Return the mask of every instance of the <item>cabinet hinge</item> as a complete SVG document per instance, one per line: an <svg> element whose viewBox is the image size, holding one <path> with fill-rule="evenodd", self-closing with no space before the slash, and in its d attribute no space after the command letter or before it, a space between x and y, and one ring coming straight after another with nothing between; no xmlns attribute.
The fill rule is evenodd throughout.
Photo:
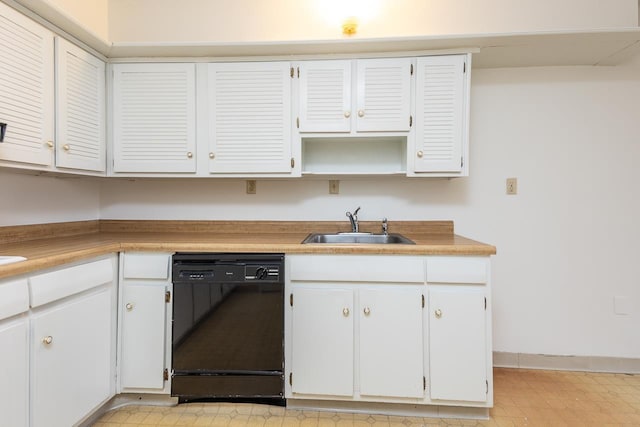
<svg viewBox="0 0 640 427"><path fill-rule="evenodd" d="M461 159L461 169L464 165L464 160L462 156Z"/></svg>
<svg viewBox="0 0 640 427"><path fill-rule="evenodd" d="M293 306L293 295L291 292L289 300L290 304L290 306Z"/></svg>
<svg viewBox="0 0 640 427"><path fill-rule="evenodd" d="M293 78L294 78L294 69L292 66L290 69L290 77Z"/></svg>
<svg viewBox="0 0 640 427"><path fill-rule="evenodd" d="M466 73L466 62L463 62L463 73Z"/></svg>
<svg viewBox="0 0 640 427"><path fill-rule="evenodd" d="M297 67L297 77L300 78L300 69L301 68Z"/></svg>
<svg viewBox="0 0 640 427"><path fill-rule="evenodd" d="M290 162L291 166L291 168L294 168L295 166L295 159L292 157Z"/></svg>
<svg viewBox="0 0 640 427"><path fill-rule="evenodd" d="M484 381L486 382L486 394L488 394L488 380Z"/></svg>
<svg viewBox="0 0 640 427"><path fill-rule="evenodd" d="M170 291L166 291L165 294L165 301L166 303L170 303L171 301L171 293Z"/></svg>
<svg viewBox="0 0 640 427"><path fill-rule="evenodd" d="M413 123L412 115L410 115L409 126L412 127L412 121Z"/></svg>
<svg viewBox="0 0 640 427"><path fill-rule="evenodd" d="M410 66L410 75L413 75L414 71L414 67L412 63Z"/></svg>
<svg viewBox="0 0 640 427"><path fill-rule="evenodd" d="M168 369L164 369L163 374L163 380L166 381L170 378L169 377Z"/></svg>
<svg viewBox="0 0 640 427"><path fill-rule="evenodd" d="M487 299L488 298L484 297L484 308L486 311L487 307Z"/></svg>
<svg viewBox="0 0 640 427"><path fill-rule="evenodd" d="M423 376L423 390L426 390L426 378L427 377Z"/></svg>
<svg viewBox="0 0 640 427"><path fill-rule="evenodd" d="M294 374L290 373L289 378L289 384L292 385L292 381L293 375Z"/></svg>
<svg viewBox="0 0 640 427"><path fill-rule="evenodd" d="M426 307L425 306L425 296L423 295L421 295L421 298L422 308Z"/></svg>
<svg viewBox="0 0 640 427"><path fill-rule="evenodd" d="M298 116L296 119L296 125L299 130L300 127L300 121Z"/></svg>

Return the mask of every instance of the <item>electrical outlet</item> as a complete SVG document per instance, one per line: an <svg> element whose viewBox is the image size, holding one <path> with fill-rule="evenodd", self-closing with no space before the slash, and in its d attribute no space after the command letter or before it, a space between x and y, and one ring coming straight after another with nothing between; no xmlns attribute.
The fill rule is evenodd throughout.
<svg viewBox="0 0 640 427"><path fill-rule="evenodd" d="M256 181L254 180L247 180L246 183L246 193L249 194L256 194Z"/></svg>
<svg viewBox="0 0 640 427"><path fill-rule="evenodd" d="M339 180L330 180L329 183L329 194L339 194Z"/></svg>
<svg viewBox="0 0 640 427"><path fill-rule="evenodd" d="M509 195L516 195L517 193L517 178L507 178L506 181L506 194Z"/></svg>

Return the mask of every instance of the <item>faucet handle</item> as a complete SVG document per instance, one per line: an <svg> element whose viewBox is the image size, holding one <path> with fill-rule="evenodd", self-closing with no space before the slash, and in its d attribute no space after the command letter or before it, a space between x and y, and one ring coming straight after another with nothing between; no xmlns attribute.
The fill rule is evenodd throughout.
<svg viewBox="0 0 640 427"><path fill-rule="evenodd" d="M353 213L353 214L355 217L358 213L360 209L360 207L358 207Z"/></svg>

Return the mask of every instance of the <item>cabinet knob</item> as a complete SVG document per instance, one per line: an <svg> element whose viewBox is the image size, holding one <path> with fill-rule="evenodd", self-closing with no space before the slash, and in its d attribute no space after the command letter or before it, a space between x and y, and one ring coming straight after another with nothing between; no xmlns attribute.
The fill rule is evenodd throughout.
<svg viewBox="0 0 640 427"><path fill-rule="evenodd" d="M42 339L43 344L47 345L52 344L53 340L52 336L47 336Z"/></svg>
<svg viewBox="0 0 640 427"><path fill-rule="evenodd" d="M212 159L216 158L215 157L215 154L212 152L209 153L209 158Z"/></svg>
<svg viewBox="0 0 640 427"><path fill-rule="evenodd" d="M70 146L69 144L65 144L64 146L63 144L63 150L68 152L70 150Z"/></svg>
<svg viewBox="0 0 640 427"><path fill-rule="evenodd" d="M351 112L349 111L345 111L344 113L344 117L347 118L349 118L351 116Z"/></svg>
<svg viewBox="0 0 640 427"><path fill-rule="evenodd" d="M365 113L364 110L358 110L358 117L364 117Z"/></svg>
<svg viewBox="0 0 640 427"><path fill-rule="evenodd" d="M348 317L350 312L349 308L345 307L344 309L343 307L343 315L344 317Z"/></svg>
<svg viewBox="0 0 640 427"><path fill-rule="evenodd" d="M423 153L422 151L418 151L417 153L417 157L421 158L423 157Z"/></svg>
<svg viewBox="0 0 640 427"><path fill-rule="evenodd" d="M193 156L193 153L191 152L187 152L187 156L190 160Z"/></svg>
<svg viewBox="0 0 640 427"><path fill-rule="evenodd" d="M365 307L363 311L365 316L368 316L370 313L370 309L369 307Z"/></svg>
<svg viewBox="0 0 640 427"><path fill-rule="evenodd" d="M434 314L437 319L440 319L442 316L442 311L440 309L436 309Z"/></svg>
<svg viewBox="0 0 640 427"><path fill-rule="evenodd" d="M128 311L132 311L132 310L134 306L132 303L127 303L125 306L127 310Z"/></svg>
<svg viewBox="0 0 640 427"><path fill-rule="evenodd" d="M46 144L48 148L52 148L54 147L54 143L51 141L47 141Z"/></svg>

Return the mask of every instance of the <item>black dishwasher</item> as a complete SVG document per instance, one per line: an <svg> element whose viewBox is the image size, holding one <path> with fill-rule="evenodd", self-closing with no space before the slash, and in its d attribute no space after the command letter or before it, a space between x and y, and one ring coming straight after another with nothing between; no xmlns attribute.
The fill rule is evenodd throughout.
<svg viewBox="0 0 640 427"><path fill-rule="evenodd" d="M225 400L250 401L284 405L284 377L283 373L284 355L284 254L200 253L177 253L173 256L172 277L174 293L172 331L172 379L171 394L178 397L180 402L199 400Z"/></svg>

